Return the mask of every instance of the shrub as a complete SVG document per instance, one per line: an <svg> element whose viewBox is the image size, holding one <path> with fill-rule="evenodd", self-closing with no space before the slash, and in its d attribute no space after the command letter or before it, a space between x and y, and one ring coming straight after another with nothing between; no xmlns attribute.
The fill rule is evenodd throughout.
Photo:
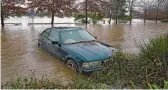
<svg viewBox="0 0 168 90"><path fill-rule="evenodd" d="M161 86L163 86L163 80L168 79L168 70L167 72L168 68L168 34L164 34L166 35L162 35L158 37L151 39L150 39L148 43L142 42L141 42L135 45L138 47L139 51L139 57L141 58L141 62L140 64L142 67L143 74L144 74L147 82L152 83L156 83Z"/></svg>
<svg viewBox="0 0 168 90"><path fill-rule="evenodd" d="M124 20L128 21L132 20L132 17L130 16L125 15L122 15L118 16L119 21L120 20Z"/></svg>
<svg viewBox="0 0 168 90"><path fill-rule="evenodd" d="M160 21L162 22L168 22L168 19L164 19L162 20Z"/></svg>
<svg viewBox="0 0 168 90"><path fill-rule="evenodd" d="M103 14L99 13L88 13L88 17L91 18L94 24L103 19L104 18ZM86 23L85 17L86 19L86 14L84 13L74 13L73 16L75 18L75 22L77 20L82 20L82 23ZM88 21L87 23L89 23Z"/></svg>

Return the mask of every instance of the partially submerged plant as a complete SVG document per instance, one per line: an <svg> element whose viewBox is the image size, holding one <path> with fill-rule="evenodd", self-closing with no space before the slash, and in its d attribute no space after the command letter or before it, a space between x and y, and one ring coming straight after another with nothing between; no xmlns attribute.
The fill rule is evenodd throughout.
<svg viewBox="0 0 168 90"><path fill-rule="evenodd" d="M141 59L141 66L145 68L142 68L145 75L146 75L145 77L147 82L154 83L154 82L160 85L163 85L163 80L168 79L168 34L164 34L166 35L162 35L152 39L150 39L148 43L142 42L136 44L137 48L138 46L139 52L139 56Z"/></svg>

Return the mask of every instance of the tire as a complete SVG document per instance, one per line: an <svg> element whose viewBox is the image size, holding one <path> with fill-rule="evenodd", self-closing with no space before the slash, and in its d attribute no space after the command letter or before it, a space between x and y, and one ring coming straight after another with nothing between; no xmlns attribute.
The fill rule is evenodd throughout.
<svg viewBox="0 0 168 90"><path fill-rule="evenodd" d="M67 59L66 66L75 72L78 72L78 69L76 64L73 60L69 59L68 61Z"/></svg>

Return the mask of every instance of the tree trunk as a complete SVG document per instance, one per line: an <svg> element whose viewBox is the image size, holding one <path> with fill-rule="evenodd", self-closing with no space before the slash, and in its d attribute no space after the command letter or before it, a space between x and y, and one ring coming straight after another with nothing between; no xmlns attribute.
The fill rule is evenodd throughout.
<svg viewBox="0 0 168 90"><path fill-rule="evenodd" d="M158 1L157 9L156 16L156 24L158 20L158 16L159 6L159 0Z"/></svg>
<svg viewBox="0 0 168 90"><path fill-rule="evenodd" d="M111 23L112 17L112 13L110 11L110 18L108 22L110 25Z"/></svg>
<svg viewBox="0 0 168 90"><path fill-rule="evenodd" d="M1 4L1 23L2 29L4 26L4 14L2 8L2 1Z"/></svg>
<svg viewBox="0 0 168 90"><path fill-rule="evenodd" d="M158 11L157 9L156 18L156 24L158 20Z"/></svg>
<svg viewBox="0 0 168 90"><path fill-rule="evenodd" d="M130 25L132 22L132 10L130 10L130 15L131 19L130 20Z"/></svg>
<svg viewBox="0 0 168 90"><path fill-rule="evenodd" d="M111 24L112 16L112 9L110 7L110 17L108 21L109 24Z"/></svg>
<svg viewBox="0 0 168 90"><path fill-rule="evenodd" d="M110 14L110 18L108 22L110 24L111 24L112 16Z"/></svg>
<svg viewBox="0 0 168 90"><path fill-rule="evenodd" d="M132 22L132 17L133 5L134 1L133 0L131 1L130 10L130 15L131 19L130 20L130 25Z"/></svg>
<svg viewBox="0 0 168 90"><path fill-rule="evenodd" d="M52 28L54 25L54 11L50 12L52 13L52 17L51 24Z"/></svg>
<svg viewBox="0 0 168 90"><path fill-rule="evenodd" d="M88 9L87 3L88 5L88 0L85 0L85 11L86 17L85 15L86 22L85 29L87 30L88 17L88 11L87 7Z"/></svg>
<svg viewBox="0 0 168 90"><path fill-rule="evenodd" d="M4 16L2 12L1 13L1 23L2 29L4 26Z"/></svg>
<svg viewBox="0 0 168 90"><path fill-rule="evenodd" d="M147 10L145 10L144 15L144 23L146 23L146 18Z"/></svg>
<svg viewBox="0 0 168 90"><path fill-rule="evenodd" d="M116 22L117 25L118 23L118 12L119 14L118 9L117 7L117 13L115 18Z"/></svg>
<svg viewBox="0 0 168 90"><path fill-rule="evenodd" d="M116 24L118 24L118 20L116 16Z"/></svg>

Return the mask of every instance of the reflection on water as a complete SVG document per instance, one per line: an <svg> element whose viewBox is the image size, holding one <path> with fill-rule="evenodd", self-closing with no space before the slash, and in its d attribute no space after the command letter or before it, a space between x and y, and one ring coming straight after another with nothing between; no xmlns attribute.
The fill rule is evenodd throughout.
<svg viewBox="0 0 168 90"><path fill-rule="evenodd" d="M42 74L47 74L47 75L50 80L57 81L69 81L73 79L75 79L75 74L70 71L64 64L64 63L59 60L42 49L37 47L37 41L39 32L40 33L45 29L49 27L50 27L50 25L46 25L22 26L17 26L7 25L4 30L1 30L1 46L2 44L1 50L2 50L1 54L2 56L1 61L2 69L1 67L2 72L1 74L2 79L2 83L7 81L14 75L20 75L25 76L29 74L31 70L35 69L36 70L36 74L38 78L41 78ZM116 25L114 24L110 25L106 24L101 25L101 24L94 25L92 24L88 25L88 31L95 36L97 36L100 41L107 43L113 46L126 52L136 52L137 50L134 45L134 40L147 40L152 37L168 32L168 25L163 23L157 23L159 24L151 23L145 25L142 23L133 23L132 25L126 24L120 24ZM86 27L83 25L75 25L78 27Z"/></svg>

